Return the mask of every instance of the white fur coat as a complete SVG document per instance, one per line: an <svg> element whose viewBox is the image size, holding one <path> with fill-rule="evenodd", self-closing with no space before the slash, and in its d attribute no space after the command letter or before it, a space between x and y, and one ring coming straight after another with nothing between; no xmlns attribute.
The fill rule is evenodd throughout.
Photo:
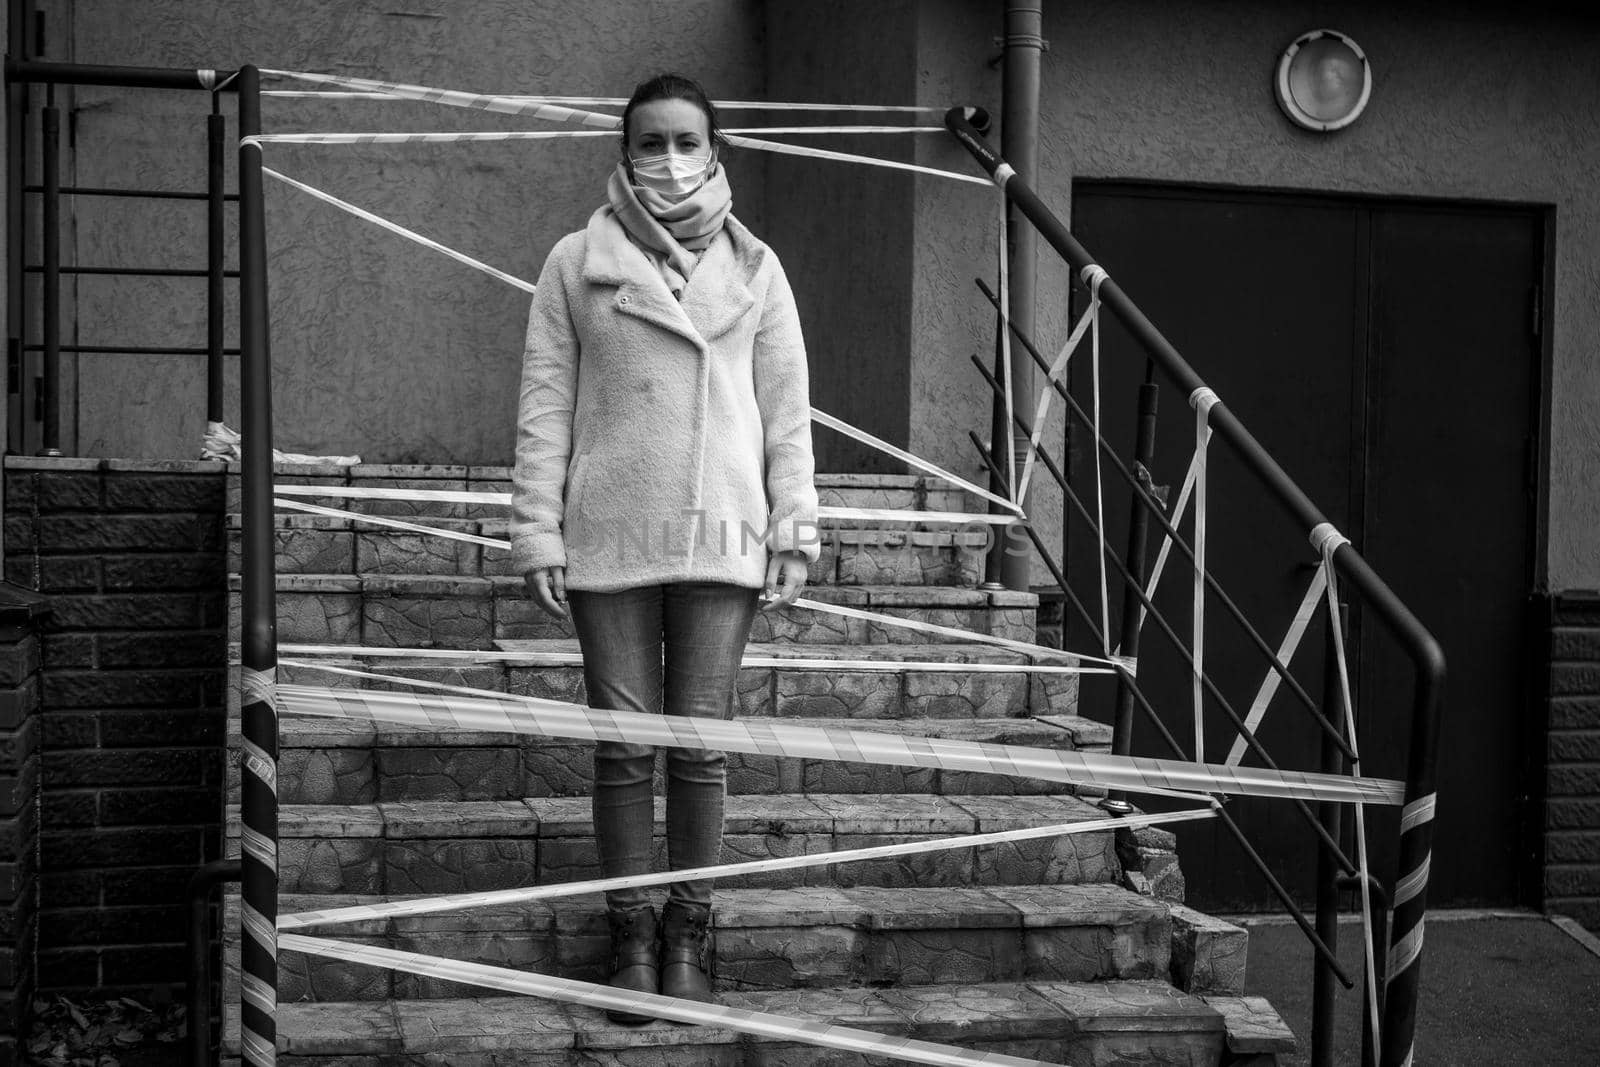
<svg viewBox="0 0 1600 1067"><path fill-rule="evenodd" d="M516 573L551 565L565 565L568 589L602 591L673 581L721 581L758 589L764 584L769 553L796 548L812 563L820 554L807 362L793 294L777 255L731 215L702 256L678 302L606 205L592 215L586 227L559 240L545 262L532 300L523 359L510 525L511 552Z"/></svg>

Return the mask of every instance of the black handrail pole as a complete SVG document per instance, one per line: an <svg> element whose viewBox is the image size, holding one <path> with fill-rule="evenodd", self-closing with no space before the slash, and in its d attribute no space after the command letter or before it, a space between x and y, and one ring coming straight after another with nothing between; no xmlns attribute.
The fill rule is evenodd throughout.
<svg viewBox="0 0 1600 1067"><path fill-rule="evenodd" d="M52 84L47 89L47 103L42 112L42 134L41 161L44 190L42 209L42 374L37 401L42 409L42 443L38 454L44 456L60 456L59 398L61 342L60 337L60 109L56 106L54 88Z"/></svg>
<svg viewBox="0 0 1600 1067"><path fill-rule="evenodd" d="M5 63L5 76L9 81L54 84L114 86L133 88L180 89L192 90L233 89L238 86L230 80L235 72L189 69L79 64L8 58Z"/></svg>
<svg viewBox="0 0 1600 1067"><path fill-rule="evenodd" d="M72 275L83 275L129 277L189 277L200 278L209 277L210 273L209 268L132 268L96 266L78 266L68 265L59 267L59 273L65 276ZM30 264L23 268L27 274L43 273L43 266ZM237 277L237 271L224 271L224 277Z"/></svg>
<svg viewBox="0 0 1600 1067"><path fill-rule="evenodd" d="M188 889L189 910L187 947L190 960L187 991L187 1064L191 1067L204 1067L210 1061L211 1041L211 934L210 913L211 892L217 885L240 881L241 862L236 857L212 862L201 866L191 878Z"/></svg>
<svg viewBox="0 0 1600 1067"><path fill-rule="evenodd" d="M67 353L126 355L171 355L206 356L209 350L202 346L189 347L181 346L126 346L104 345L60 345L60 351ZM30 352L42 351L42 345L25 345L22 350ZM239 354L239 349L224 349L224 355Z"/></svg>
<svg viewBox="0 0 1600 1067"><path fill-rule="evenodd" d="M1160 388L1153 380L1153 365L1147 364L1146 380L1139 391L1134 451L1135 469L1147 471L1153 460ZM1147 579L1146 559L1148 520L1148 510L1135 495L1131 507L1126 556L1130 582L1142 587ZM1132 746L1133 694L1125 676L1119 675L1113 722L1112 753L1118 755L1131 755ZM1140 642L1140 605L1131 587L1124 590L1118 651L1122 656L1137 658ZM1108 793L1105 806L1110 809L1127 804L1125 792L1117 790Z"/></svg>
<svg viewBox="0 0 1600 1067"><path fill-rule="evenodd" d="M1417 670L1405 802L1401 821L1400 868L1394 883L1395 919L1391 934L1388 994L1384 1007L1382 1066L1401 1067L1412 1060L1417 988L1436 792L1435 777L1445 663L1439 643L1347 542L1332 555L1336 567L1375 610L1409 654ZM1059 254L1078 272L1094 261L1061 222L1015 174L968 121L971 109L956 107L946 112L945 125L977 160ZM1216 436L1228 442L1308 532L1328 521L1222 402L1211 407L1210 424ZM1109 276L1099 286L1102 302L1117 315L1164 371L1191 395L1205 383Z"/></svg>
<svg viewBox="0 0 1600 1067"><path fill-rule="evenodd" d="M207 421L223 423L224 388L225 302L225 164L226 120L220 110L220 96L212 93L212 111L207 120L208 174L207 314L208 318L207 391Z"/></svg>
<svg viewBox="0 0 1600 1067"><path fill-rule="evenodd" d="M241 1049L244 1064L269 1067L275 1060L277 999L276 933L278 872L276 776L278 745L272 481L273 477L267 268L261 150L257 143L241 143L239 150L241 303L242 513L242 758ZM238 72L240 139L260 133L259 73L252 64Z"/></svg>
<svg viewBox="0 0 1600 1067"><path fill-rule="evenodd" d="M1314 959L1310 1067L1332 1067L1334 1060L1335 991L1331 973L1320 959ZM1336 952L1338 947L1339 873L1325 851L1318 851L1316 876L1316 927L1320 936ZM1340 697L1336 648L1331 619L1325 632L1323 702L1326 707L1339 707ZM1348 769L1343 753L1324 736L1321 747L1319 768L1323 773L1344 774ZM1319 804L1319 815L1326 830L1335 840L1340 839L1342 831L1342 805L1325 800Z"/></svg>
<svg viewBox="0 0 1600 1067"><path fill-rule="evenodd" d="M210 198L209 192L156 190L152 189L62 186L60 191L63 196L77 196L140 199L159 199L185 201L204 201ZM42 193L42 185L24 185L23 192ZM225 194L225 200L232 202L238 200L237 193Z"/></svg>
<svg viewBox="0 0 1600 1067"><path fill-rule="evenodd" d="M1207 588L1250 639L1285 686L1312 716L1328 738L1351 758L1354 754L1333 723L1329 722L1299 682L1208 569L1203 573ZM1193 548L1177 528L1166 516L1161 504L1128 468L1114 449L1101 437L1098 442L1102 455L1132 490L1135 502L1142 502L1148 516L1155 519L1165 534L1194 566L1195 560ZM1053 383L1056 394L1061 397L1074 417L1085 429L1093 429L1094 422L1060 380ZM1017 331L1013 324L1013 333L1041 370L1048 374L1049 365L1028 336ZM994 295L980 279L977 285L992 304L998 304ZM1069 441L1072 424L1070 419L1067 425Z"/></svg>
<svg viewBox="0 0 1600 1067"><path fill-rule="evenodd" d="M1401 815L1398 871L1390 896L1392 905L1383 993L1382 1067L1402 1067L1411 1062L1418 1000L1428 877L1436 802L1436 773L1445 669L1444 655L1430 635L1424 645L1424 657L1416 661L1416 693L1413 708L1405 803ZM1354 552L1343 551L1349 570L1370 571L1367 562ZM1390 590L1380 583L1371 598L1394 596ZM1379 615L1387 621L1397 617L1380 607Z"/></svg>

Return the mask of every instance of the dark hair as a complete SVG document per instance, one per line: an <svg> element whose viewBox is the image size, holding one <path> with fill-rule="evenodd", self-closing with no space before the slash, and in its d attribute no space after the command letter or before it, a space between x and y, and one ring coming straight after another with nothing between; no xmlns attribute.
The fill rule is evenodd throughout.
<svg viewBox="0 0 1600 1067"><path fill-rule="evenodd" d="M720 152L727 150L730 146L720 127L715 108L702 87L693 79L675 72L665 72L639 83L625 106L622 117L622 148L625 156L628 148L628 123L636 106L657 100L670 99L684 100L699 108L707 117L712 142Z"/></svg>

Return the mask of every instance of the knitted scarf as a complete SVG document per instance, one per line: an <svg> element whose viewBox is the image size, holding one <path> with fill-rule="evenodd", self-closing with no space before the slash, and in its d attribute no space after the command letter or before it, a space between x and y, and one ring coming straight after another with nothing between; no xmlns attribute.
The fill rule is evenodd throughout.
<svg viewBox="0 0 1600 1067"><path fill-rule="evenodd" d="M731 209L731 191L723 165L719 161L704 184L683 201L672 203L653 190L633 184L629 179L625 165L620 161L609 178L607 188L609 204L630 238L660 270L669 290L681 300L681 293L702 252L721 229Z"/></svg>

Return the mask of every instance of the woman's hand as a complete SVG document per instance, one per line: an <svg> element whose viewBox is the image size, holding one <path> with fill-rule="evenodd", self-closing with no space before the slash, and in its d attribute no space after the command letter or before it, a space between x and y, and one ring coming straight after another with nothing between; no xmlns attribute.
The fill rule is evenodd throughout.
<svg viewBox="0 0 1600 1067"><path fill-rule="evenodd" d="M769 560L763 595L774 598L761 605L763 611L790 604L797 598L808 577L808 565L803 552L795 550L788 550L772 554ZM783 587L781 592L777 589L780 583Z"/></svg>
<svg viewBox="0 0 1600 1067"><path fill-rule="evenodd" d="M558 618L567 618L569 613L566 602L565 569L562 565L529 569L523 574L528 595L547 613Z"/></svg>

